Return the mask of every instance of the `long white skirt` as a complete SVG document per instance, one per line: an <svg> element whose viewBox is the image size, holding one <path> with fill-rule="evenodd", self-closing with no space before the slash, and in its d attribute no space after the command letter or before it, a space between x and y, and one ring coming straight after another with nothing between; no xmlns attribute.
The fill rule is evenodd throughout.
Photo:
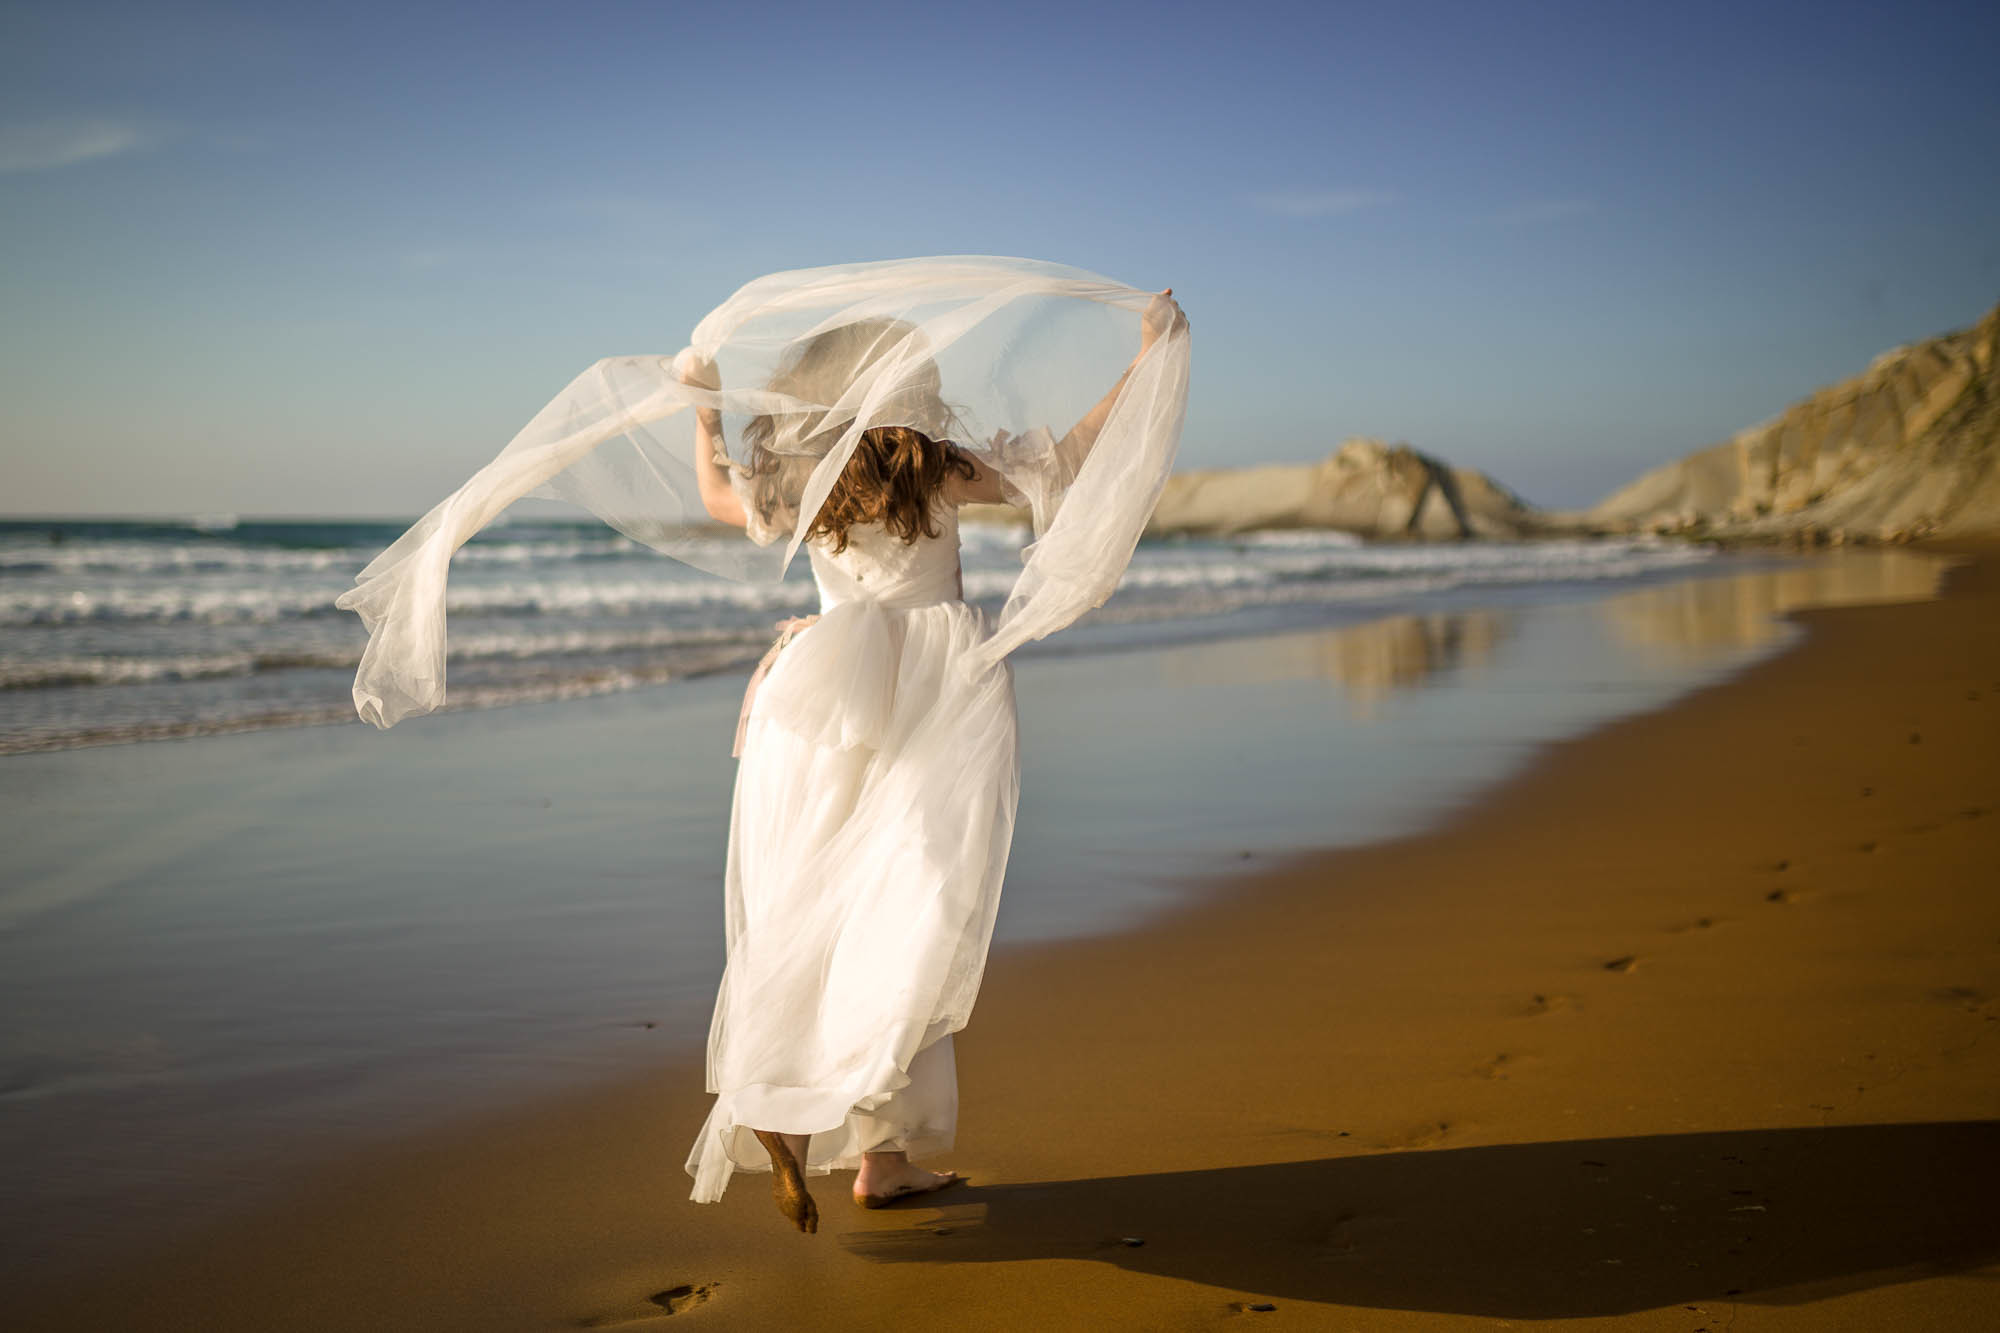
<svg viewBox="0 0 2000 1333"><path fill-rule="evenodd" d="M696 1202L719 1200L733 1171L770 1169L753 1129L811 1135L805 1166L814 1173L857 1166L866 1151L935 1152L952 1146L956 1119L956 1082L950 1038L969 1018L982 974L1011 841L1020 785L1012 675L1005 663L974 674L959 659L988 632L981 613L957 600L900 611L868 602L838 604L784 648L759 691L747 725L735 790L726 881L727 957L708 1046L708 1086L718 1098L687 1162Z"/></svg>

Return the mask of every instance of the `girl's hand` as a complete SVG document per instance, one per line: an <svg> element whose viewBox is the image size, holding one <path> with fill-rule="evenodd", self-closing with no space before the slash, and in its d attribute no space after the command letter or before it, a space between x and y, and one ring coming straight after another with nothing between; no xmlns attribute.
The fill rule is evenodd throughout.
<svg viewBox="0 0 2000 1333"><path fill-rule="evenodd" d="M720 379L715 360L690 346L677 356L674 363L674 372L677 379L688 386L711 390L719 390Z"/></svg>
<svg viewBox="0 0 2000 1333"><path fill-rule="evenodd" d="M1158 339L1165 334L1187 325L1185 314L1172 298L1172 288L1167 288L1153 297L1143 314L1140 353L1142 357Z"/></svg>
<svg viewBox="0 0 2000 1333"><path fill-rule="evenodd" d="M719 372L714 359L690 347L678 354L673 365L674 376L684 385L713 392L721 389ZM720 412L712 407L696 404L697 436L697 453L710 456L721 447L722 419Z"/></svg>

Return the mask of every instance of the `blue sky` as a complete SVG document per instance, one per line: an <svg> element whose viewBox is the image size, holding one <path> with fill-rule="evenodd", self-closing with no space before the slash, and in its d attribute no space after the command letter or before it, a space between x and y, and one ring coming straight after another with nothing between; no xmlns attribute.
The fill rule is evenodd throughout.
<svg viewBox="0 0 2000 1333"><path fill-rule="evenodd" d="M1759 420L1892 345L1968 324L2000 299L2000 20L1993 5L1322 4L960 5L932 4L9 5L0 19L0 513L416 514L456 486L580 368L606 354L676 350L697 318L744 280L778 268L929 253L1027 254L1178 292L1194 324L1195 374L1184 466L1318 458L1348 434L1380 434L1485 470L1542 504L1585 504L1637 472Z"/></svg>

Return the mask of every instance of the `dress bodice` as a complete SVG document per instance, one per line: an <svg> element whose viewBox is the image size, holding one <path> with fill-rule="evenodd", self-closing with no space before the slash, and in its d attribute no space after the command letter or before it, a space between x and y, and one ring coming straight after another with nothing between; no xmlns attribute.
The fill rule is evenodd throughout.
<svg viewBox="0 0 2000 1333"><path fill-rule="evenodd" d="M850 600L873 599L890 608L908 608L962 599L957 509L946 503L933 508L933 523L940 534L934 538L919 535L915 542L907 542L878 523L850 527L846 549L835 553L828 542L816 540L806 543L823 611Z"/></svg>

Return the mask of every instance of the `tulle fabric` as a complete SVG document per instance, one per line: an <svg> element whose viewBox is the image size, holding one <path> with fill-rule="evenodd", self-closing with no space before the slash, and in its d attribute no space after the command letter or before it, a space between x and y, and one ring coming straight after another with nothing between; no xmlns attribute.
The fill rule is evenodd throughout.
<svg viewBox="0 0 2000 1333"><path fill-rule="evenodd" d="M452 553L517 499L530 494L569 500L658 551L723 576L756 582L780 578L863 431L879 424L912 426L971 450L1002 477L1011 498L1031 509L1037 539L1025 548L1023 571L987 639L963 662L975 673L1100 604L1114 591L1173 463L1184 414L1189 360L1187 325L1177 322L1132 368L1104 425L1089 446L1067 434L1131 362L1152 295L1081 270L1024 259L945 256L774 273L749 283L701 321L680 353L606 358L587 368L526 425L501 453L368 565L337 604L360 615L371 634L352 688L358 715L381 728L444 703L447 582ZM695 478L695 406L721 412L732 482L753 518L744 533L708 522ZM712 361L720 384L704 388L682 382L691 365ZM834 348L834 363L801 372L802 351ZM753 422L771 428L754 448Z"/></svg>
<svg viewBox="0 0 2000 1333"><path fill-rule="evenodd" d="M899 1150L918 1155L950 1148L956 1121L956 1087L950 1039L968 1020L978 990L1011 843L1020 782L1011 670L964 670L990 629L981 613L958 599L956 516L945 512L938 537L907 545L878 527L854 529L845 553L809 546L824 605L821 619L787 644L755 698L736 784L725 891L728 956L707 1050L709 1089L718 1099L687 1161L696 1201L717 1200L734 1171L770 1169L754 1129L811 1135L805 1166L815 1172L858 1166L867 1150Z"/></svg>

